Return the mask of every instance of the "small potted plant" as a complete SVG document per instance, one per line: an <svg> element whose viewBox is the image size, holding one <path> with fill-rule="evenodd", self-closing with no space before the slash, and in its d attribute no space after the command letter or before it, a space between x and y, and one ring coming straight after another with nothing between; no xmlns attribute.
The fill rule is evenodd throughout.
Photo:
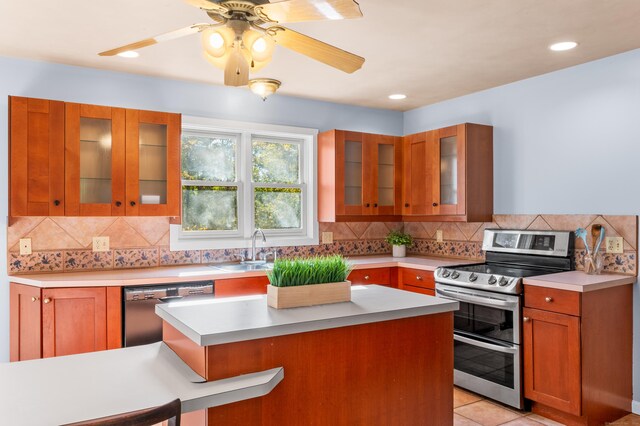
<svg viewBox="0 0 640 426"><path fill-rule="evenodd" d="M277 259L274 263L273 269L267 273L270 283L267 287L267 302L269 306L279 309L351 301L351 284L347 279L352 267L342 256L338 255L318 256L308 258L284 259Z"/></svg>
<svg viewBox="0 0 640 426"><path fill-rule="evenodd" d="M413 240L411 236L400 231L393 230L387 235L386 240L392 247L392 253L393 257L406 257L406 246L409 246L413 244Z"/></svg>

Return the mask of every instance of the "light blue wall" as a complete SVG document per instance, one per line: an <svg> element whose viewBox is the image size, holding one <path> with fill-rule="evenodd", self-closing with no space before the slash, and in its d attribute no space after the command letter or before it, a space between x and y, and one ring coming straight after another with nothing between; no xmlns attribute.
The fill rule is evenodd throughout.
<svg viewBox="0 0 640 426"><path fill-rule="evenodd" d="M8 108L7 97L11 95L43 98L85 103L174 112L180 112L187 115L315 128L321 131L337 128L395 135L402 135L403 116L401 112L344 105L279 95L271 97L265 102L244 88L233 88L114 72L42 62L0 57L0 187L4 195L0 196L0 242L0 267L0 362L9 360L9 288L6 277L6 238L8 162L7 128Z"/></svg>
<svg viewBox="0 0 640 426"><path fill-rule="evenodd" d="M476 122L494 125L494 211L498 214L594 214L640 215L640 49L626 53L406 112L404 116L404 133L408 134L463 122ZM640 293L636 283L634 290L634 401L640 400ZM640 402L634 402L634 412L640 413Z"/></svg>

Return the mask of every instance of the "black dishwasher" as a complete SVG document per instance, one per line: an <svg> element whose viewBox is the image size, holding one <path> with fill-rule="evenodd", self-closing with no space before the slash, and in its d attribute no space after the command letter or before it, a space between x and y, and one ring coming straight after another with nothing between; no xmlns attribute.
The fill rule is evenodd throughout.
<svg viewBox="0 0 640 426"><path fill-rule="evenodd" d="M214 281L198 281L194 282L176 283L147 286L123 287L123 347L129 347L157 342L162 340L162 320L155 312L155 307L157 303L185 302L214 297Z"/></svg>

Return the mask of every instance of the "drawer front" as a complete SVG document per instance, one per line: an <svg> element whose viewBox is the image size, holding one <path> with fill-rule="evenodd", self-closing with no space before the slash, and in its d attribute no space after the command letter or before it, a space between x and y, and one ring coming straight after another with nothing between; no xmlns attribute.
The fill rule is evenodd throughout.
<svg viewBox="0 0 640 426"><path fill-rule="evenodd" d="M555 289L543 287L525 285L524 292L525 297L524 300L525 307L577 316L581 316L580 299L580 293L571 291Z"/></svg>
<svg viewBox="0 0 640 426"><path fill-rule="evenodd" d="M412 286L408 285L403 285L403 290L427 295L436 297L435 296L435 290L426 288Z"/></svg>
<svg viewBox="0 0 640 426"><path fill-rule="evenodd" d="M389 286L391 285L391 277L390 268L373 268L371 269L360 269L354 270L349 274L348 279L353 285L374 284Z"/></svg>
<svg viewBox="0 0 640 426"><path fill-rule="evenodd" d="M400 268L400 282L402 283L402 287L407 286L419 287L429 289L434 289L435 287L434 275L432 271L423 270L406 268Z"/></svg>
<svg viewBox="0 0 640 426"><path fill-rule="evenodd" d="M232 279L227 279L215 280L214 288L216 298L227 297L261 294L266 294L269 281L266 276L260 276L256 277L252 277Z"/></svg>

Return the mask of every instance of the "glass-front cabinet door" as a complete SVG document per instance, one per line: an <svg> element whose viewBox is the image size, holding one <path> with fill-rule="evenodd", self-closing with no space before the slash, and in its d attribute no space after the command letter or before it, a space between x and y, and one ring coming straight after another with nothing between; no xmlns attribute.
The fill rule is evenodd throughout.
<svg viewBox="0 0 640 426"><path fill-rule="evenodd" d="M365 145L362 133L355 132L341 131L337 136L336 147L337 153L336 157L337 179L336 185L337 189L336 198L337 214L342 215L359 215L366 214L370 207L371 201L366 200L367 195L366 192L367 168L368 165L365 150Z"/></svg>
<svg viewBox="0 0 640 426"><path fill-rule="evenodd" d="M125 109L90 105L65 103L65 191L66 197L65 214L69 216L100 216L123 215L125 211L124 203L125 189Z"/></svg>
<svg viewBox="0 0 640 426"><path fill-rule="evenodd" d="M167 113L132 110L127 110L126 171L127 180L126 185L126 215L179 216L180 178L179 174L180 122L180 115Z"/></svg>
<svg viewBox="0 0 640 426"><path fill-rule="evenodd" d="M464 126L454 126L438 130L437 134L436 149L437 155L434 163L437 168L437 173L433 173L435 178L433 192L434 196L433 205L433 214L448 215L463 214L464 212L464 173L464 161L460 161L464 156L464 135L458 134L464 131Z"/></svg>
<svg viewBox="0 0 640 426"><path fill-rule="evenodd" d="M395 207L399 205L401 196L399 170L396 166L396 158L400 152L396 152L398 138L390 136L376 135L369 135L370 137L364 139L367 144L367 148L371 150L371 164L372 162L371 184L372 194L370 198L373 204L372 214L381 215L393 215L395 212Z"/></svg>

